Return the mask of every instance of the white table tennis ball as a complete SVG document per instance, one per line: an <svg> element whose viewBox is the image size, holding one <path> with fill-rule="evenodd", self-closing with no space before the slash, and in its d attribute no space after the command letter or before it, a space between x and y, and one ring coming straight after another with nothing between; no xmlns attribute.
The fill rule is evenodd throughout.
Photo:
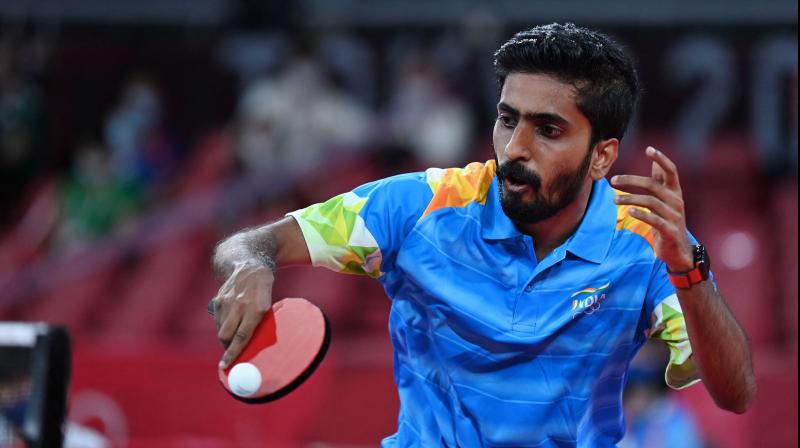
<svg viewBox="0 0 800 448"><path fill-rule="evenodd" d="M247 397L251 396L257 392L261 386L262 382L262 377L257 367L250 363L244 362L235 365L230 371L228 375L228 384L232 392L238 396L243 397Z"/></svg>

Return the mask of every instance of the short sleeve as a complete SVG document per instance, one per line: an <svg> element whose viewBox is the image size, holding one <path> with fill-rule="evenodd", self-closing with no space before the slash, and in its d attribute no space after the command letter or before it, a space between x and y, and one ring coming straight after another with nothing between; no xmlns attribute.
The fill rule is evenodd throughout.
<svg viewBox="0 0 800 448"><path fill-rule="evenodd" d="M668 386L674 389L681 389L699 382L700 378L692 357L692 348L689 340L684 317L674 287L669 281L665 264L656 258L648 287L646 300L650 307L650 326L646 334L651 338L662 340L669 346L670 358L665 374L665 380ZM696 240L690 233L689 238L691 243L696 245Z"/></svg>
<svg viewBox="0 0 800 448"><path fill-rule="evenodd" d="M313 265L327 268L337 272L367 275L376 278L393 268L396 255L405 238L426 208L432 197L432 192L424 173L412 173L392 177L369 183L320 203L287 214L298 222L306 242Z"/></svg>
<svg viewBox="0 0 800 448"><path fill-rule="evenodd" d="M692 349L686 329L684 317L677 299L674 293L657 304L651 316L651 325L648 333L650 338L662 340L669 346L670 357L665 374L665 380L668 386L674 389L682 389L698 382L700 378L692 358Z"/></svg>

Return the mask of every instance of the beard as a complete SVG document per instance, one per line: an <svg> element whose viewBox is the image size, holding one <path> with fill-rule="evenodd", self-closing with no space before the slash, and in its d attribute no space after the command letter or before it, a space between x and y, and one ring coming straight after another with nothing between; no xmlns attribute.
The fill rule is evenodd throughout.
<svg viewBox="0 0 800 448"><path fill-rule="evenodd" d="M500 187L500 197L502 209L515 224L534 224L550 218L573 202L577 197L588 174L592 152L590 147L580 166L575 171L563 171L557 174L549 186L550 196L546 197L541 191L542 183L541 177L535 172L527 170L520 161L510 161L498 166L497 175ZM522 193L506 190L504 182L509 177L516 182L526 184L531 190L534 197L529 201L524 201Z"/></svg>

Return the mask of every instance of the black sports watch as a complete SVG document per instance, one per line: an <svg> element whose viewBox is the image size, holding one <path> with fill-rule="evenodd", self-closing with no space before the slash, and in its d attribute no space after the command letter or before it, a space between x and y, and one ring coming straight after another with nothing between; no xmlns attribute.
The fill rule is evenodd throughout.
<svg viewBox="0 0 800 448"><path fill-rule="evenodd" d="M688 271L682 272L675 272L671 271L667 268L669 279L673 286L679 289L688 289L697 284L708 279L711 265L710 259L704 246L700 244L693 246L694 268Z"/></svg>

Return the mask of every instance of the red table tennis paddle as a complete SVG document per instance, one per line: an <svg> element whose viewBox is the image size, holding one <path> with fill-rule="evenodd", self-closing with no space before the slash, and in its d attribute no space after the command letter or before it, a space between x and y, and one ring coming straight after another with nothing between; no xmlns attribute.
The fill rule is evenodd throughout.
<svg viewBox="0 0 800 448"><path fill-rule="evenodd" d="M227 368L218 370L219 382L237 400L252 404L269 402L282 397L294 390L310 376L323 359L330 343L330 326L327 318L319 307L302 298L287 298L274 303L254 332L250 340L239 355ZM208 311L213 314L213 303L209 302Z"/></svg>

